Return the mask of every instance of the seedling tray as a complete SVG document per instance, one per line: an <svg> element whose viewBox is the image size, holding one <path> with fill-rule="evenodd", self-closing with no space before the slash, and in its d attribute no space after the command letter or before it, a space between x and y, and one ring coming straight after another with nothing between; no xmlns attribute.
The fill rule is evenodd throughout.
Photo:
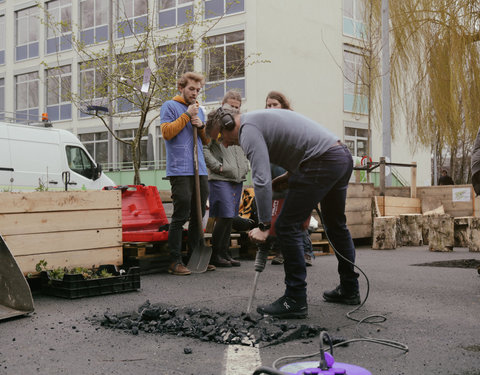
<svg viewBox="0 0 480 375"><path fill-rule="evenodd" d="M99 271L105 269L114 275L112 277L92 279L85 279L83 275L79 274L65 274L63 280L51 279L46 271L41 271L42 288L42 292L48 295L71 299L96 296L134 291L140 288L140 267L133 267L129 268L127 273L121 275L117 270L116 266L112 265L101 265Z"/></svg>

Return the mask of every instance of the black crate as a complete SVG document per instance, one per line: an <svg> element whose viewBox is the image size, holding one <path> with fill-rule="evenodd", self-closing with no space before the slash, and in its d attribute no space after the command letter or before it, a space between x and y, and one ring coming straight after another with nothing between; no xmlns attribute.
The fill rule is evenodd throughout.
<svg viewBox="0 0 480 375"><path fill-rule="evenodd" d="M79 298L134 291L140 288L140 267L133 267L129 268L127 273L121 275L115 265L103 265L99 267L99 273L103 268L115 276L106 278L90 279L86 279L80 274L65 274L63 280L51 279L46 271L41 271L42 289L43 293L54 296L71 299Z"/></svg>

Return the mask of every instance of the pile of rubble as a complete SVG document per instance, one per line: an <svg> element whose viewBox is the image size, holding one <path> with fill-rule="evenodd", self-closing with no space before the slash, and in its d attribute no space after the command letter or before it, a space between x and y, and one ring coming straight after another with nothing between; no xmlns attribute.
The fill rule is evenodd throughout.
<svg viewBox="0 0 480 375"><path fill-rule="evenodd" d="M232 314L195 308L182 308L157 304L153 305L148 300L139 307L137 312L115 314L109 311L105 312L101 325L105 327L126 330L135 335L141 331L149 333L172 334L178 336L192 337L205 341L209 341L229 345L234 344L250 346L265 346L297 339L315 337L325 328L313 325L297 324L270 317L263 317L259 315L248 315L244 313Z"/></svg>

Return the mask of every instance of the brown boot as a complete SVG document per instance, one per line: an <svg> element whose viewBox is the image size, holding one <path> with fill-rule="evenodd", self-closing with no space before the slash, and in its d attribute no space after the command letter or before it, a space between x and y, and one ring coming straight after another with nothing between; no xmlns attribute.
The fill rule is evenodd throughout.
<svg viewBox="0 0 480 375"><path fill-rule="evenodd" d="M171 264L168 269L168 273L175 275L183 276L192 274L191 273L191 271L180 262L175 262Z"/></svg>
<svg viewBox="0 0 480 375"><path fill-rule="evenodd" d="M212 264L217 267L232 267L232 266L231 262L216 253L212 253L210 264Z"/></svg>

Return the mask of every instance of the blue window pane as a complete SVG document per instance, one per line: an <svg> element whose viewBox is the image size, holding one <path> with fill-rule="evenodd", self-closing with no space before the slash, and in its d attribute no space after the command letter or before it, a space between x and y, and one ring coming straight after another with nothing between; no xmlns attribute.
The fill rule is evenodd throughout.
<svg viewBox="0 0 480 375"><path fill-rule="evenodd" d="M72 105L70 104L64 104L60 106L60 119L63 120L71 119L72 117Z"/></svg>
<svg viewBox="0 0 480 375"><path fill-rule="evenodd" d="M217 17L223 14L223 4L224 0L209 0L205 1L205 18L210 18Z"/></svg>
<svg viewBox="0 0 480 375"><path fill-rule="evenodd" d="M93 44L94 42L94 31L93 29L89 29L81 32L81 41L87 45Z"/></svg>
<svg viewBox="0 0 480 375"><path fill-rule="evenodd" d="M58 121L59 119L59 106L57 105L53 106L47 106L47 111L49 120L54 121Z"/></svg>
<svg viewBox="0 0 480 375"><path fill-rule="evenodd" d="M343 32L344 34L353 36L354 34L354 24L352 19L343 18Z"/></svg>
<svg viewBox="0 0 480 375"><path fill-rule="evenodd" d="M26 45L24 46L20 46L16 47L16 59L17 61L22 60L27 58L27 52L28 50Z"/></svg>
<svg viewBox="0 0 480 375"><path fill-rule="evenodd" d="M5 51L3 50L1 51L0 52L0 64L5 64Z"/></svg>
<svg viewBox="0 0 480 375"><path fill-rule="evenodd" d="M62 51L66 50L70 50L72 47L72 36L73 35L69 34L60 37L60 48Z"/></svg>
<svg viewBox="0 0 480 375"><path fill-rule="evenodd" d="M101 26L96 28L96 43L106 41L108 40L108 27L106 24L105 26Z"/></svg>
<svg viewBox="0 0 480 375"><path fill-rule="evenodd" d="M47 54L49 54L57 52L57 38L50 38L52 39L47 39Z"/></svg>
<svg viewBox="0 0 480 375"><path fill-rule="evenodd" d="M215 84L207 84L205 87L206 102L213 102L220 101L223 97L225 92L223 83L217 85Z"/></svg>
<svg viewBox="0 0 480 375"><path fill-rule="evenodd" d="M189 6L181 8L180 7L177 11L178 15L178 25L184 24L187 22L192 21L193 15L193 6Z"/></svg>
<svg viewBox="0 0 480 375"><path fill-rule="evenodd" d="M132 111L133 107L132 103L127 100L128 99L122 98L118 98L117 101L118 111L121 112L127 112Z"/></svg>
<svg viewBox="0 0 480 375"><path fill-rule="evenodd" d="M23 111L16 111L15 114L15 118L17 122L26 122L28 119L28 112L25 110L21 110Z"/></svg>
<svg viewBox="0 0 480 375"><path fill-rule="evenodd" d="M354 99L354 95L350 94L344 94L344 111L351 112L353 112Z"/></svg>
<svg viewBox="0 0 480 375"><path fill-rule="evenodd" d="M40 119L39 115L39 111L38 108L33 108L35 109L30 109L28 110L28 114L30 121L34 122L38 122Z"/></svg>
<svg viewBox="0 0 480 375"><path fill-rule="evenodd" d="M130 25L128 21L123 21L118 23L118 28L117 35L119 38L131 36L133 33Z"/></svg>
<svg viewBox="0 0 480 375"><path fill-rule="evenodd" d="M163 12L159 12L159 28L163 28L175 26L175 9L174 9Z"/></svg>
<svg viewBox="0 0 480 375"><path fill-rule="evenodd" d="M228 81L226 84L226 91L230 90L235 89L241 92L242 97L245 97L245 79L240 79L242 80Z"/></svg>
<svg viewBox="0 0 480 375"><path fill-rule="evenodd" d="M34 42L29 45L29 58L38 57L39 55L39 44L38 42Z"/></svg>
<svg viewBox="0 0 480 375"><path fill-rule="evenodd" d="M147 21L148 23L147 16L142 16L144 17L139 17L135 20L134 27L135 33L140 34L140 33L144 33L147 26Z"/></svg>
<svg viewBox="0 0 480 375"><path fill-rule="evenodd" d="M231 14L240 12L244 11L244 0L226 0L226 12L227 14Z"/></svg>

